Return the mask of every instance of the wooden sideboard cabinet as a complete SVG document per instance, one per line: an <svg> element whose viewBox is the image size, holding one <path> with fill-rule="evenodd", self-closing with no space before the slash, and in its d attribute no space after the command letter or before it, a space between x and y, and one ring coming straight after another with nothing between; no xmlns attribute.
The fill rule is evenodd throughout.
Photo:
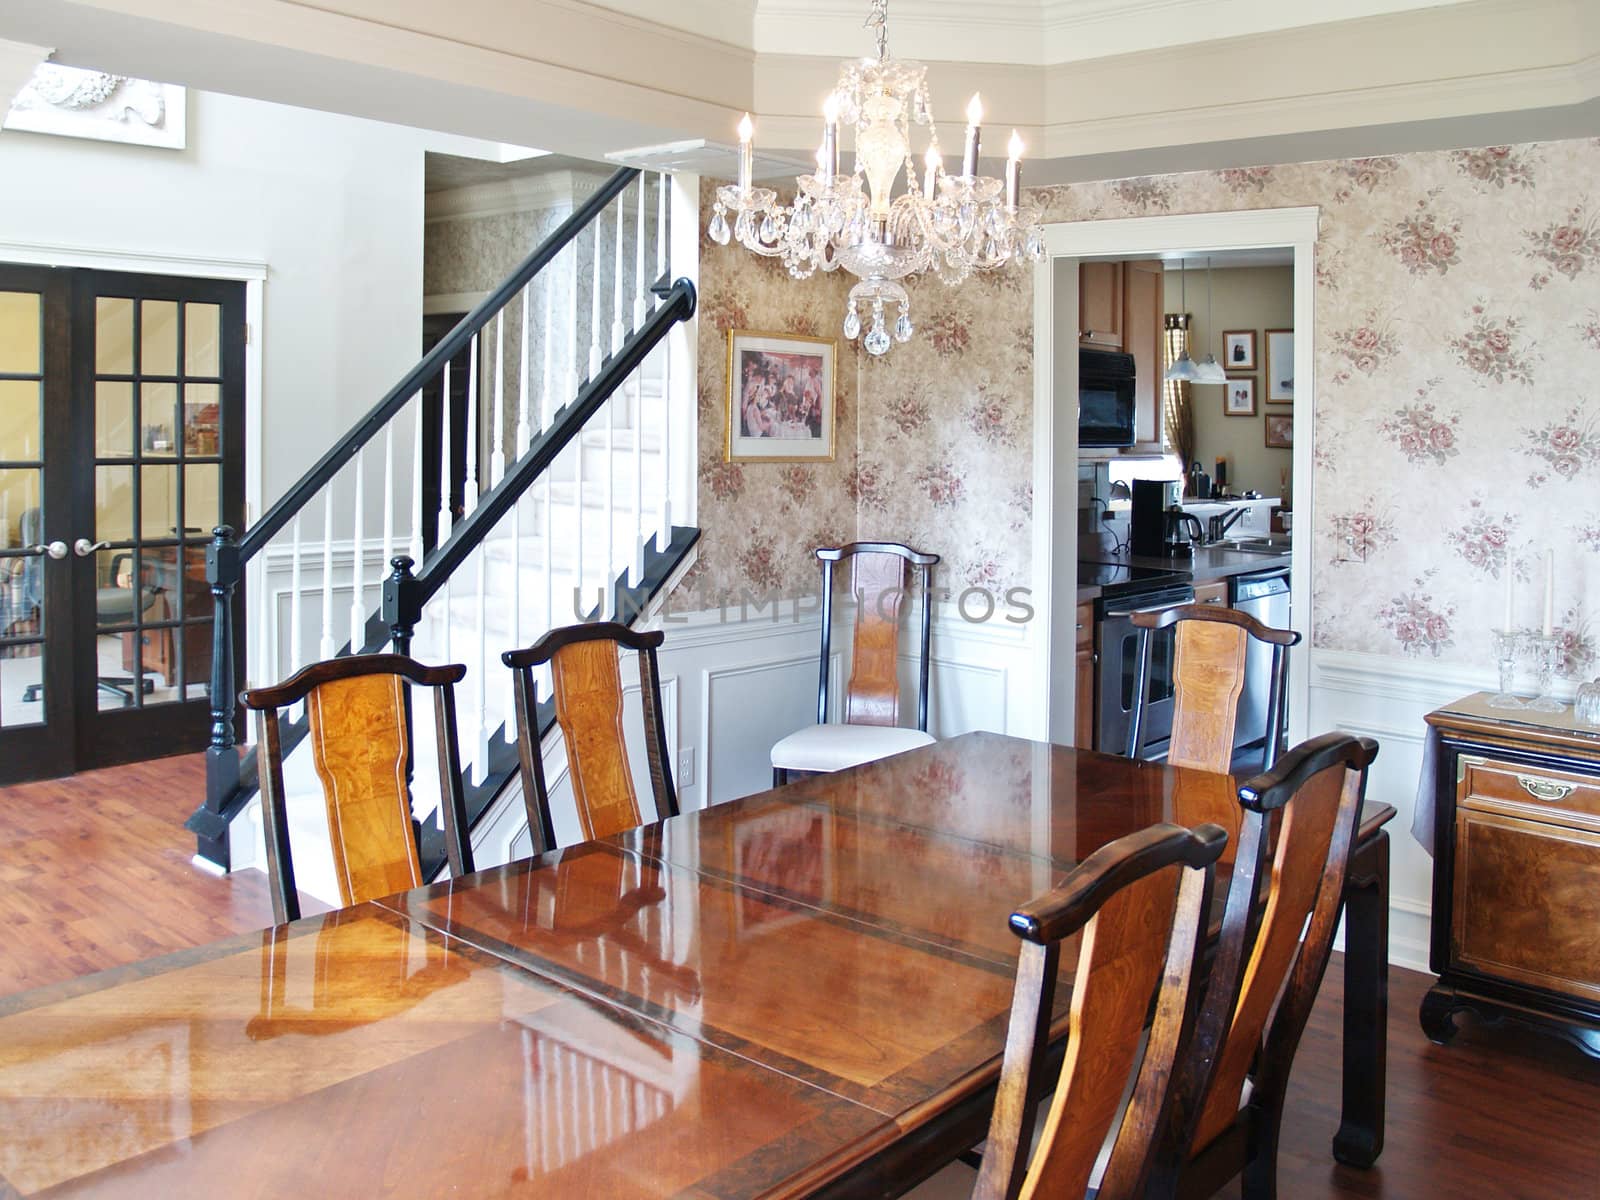
<svg viewBox="0 0 1600 1200"><path fill-rule="evenodd" d="M1489 708L1489 695L1479 692L1426 717L1438 737L1434 762L1434 863L1431 965L1440 978L1424 998L1420 1016L1426 1036L1442 1045L1454 1035L1454 1014L1465 1009L1491 1019L1510 1019L1563 1036L1591 1055L1600 1058L1600 729L1577 724L1570 710L1552 714Z"/></svg>

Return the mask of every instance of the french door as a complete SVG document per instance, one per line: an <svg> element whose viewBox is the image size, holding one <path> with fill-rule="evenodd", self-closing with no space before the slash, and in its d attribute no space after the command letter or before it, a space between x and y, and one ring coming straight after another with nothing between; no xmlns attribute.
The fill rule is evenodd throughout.
<svg viewBox="0 0 1600 1200"><path fill-rule="evenodd" d="M212 602L205 576L205 546L214 525L243 523L244 286L235 282L0 265L0 783L201 749L207 742L207 691L212 653ZM242 633L234 653L242 663Z"/></svg>

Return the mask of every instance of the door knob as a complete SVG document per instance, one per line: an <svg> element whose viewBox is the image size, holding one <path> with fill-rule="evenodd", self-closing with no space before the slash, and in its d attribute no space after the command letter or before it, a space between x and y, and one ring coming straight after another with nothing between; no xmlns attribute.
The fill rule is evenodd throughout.
<svg viewBox="0 0 1600 1200"><path fill-rule="evenodd" d="M57 540L47 544L41 543L26 548L30 553L46 555L53 559L59 560L65 558L68 553L68 547L64 541Z"/></svg>
<svg viewBox="0 0 1600 1200"><path fill-rule="evenodd" d="M106 548L111 544L107 541L92 542L87 538L78 538L74 544L73 548L78 557L87 557L102 549ZM59 554L54 557L61 557Z"/></svg>

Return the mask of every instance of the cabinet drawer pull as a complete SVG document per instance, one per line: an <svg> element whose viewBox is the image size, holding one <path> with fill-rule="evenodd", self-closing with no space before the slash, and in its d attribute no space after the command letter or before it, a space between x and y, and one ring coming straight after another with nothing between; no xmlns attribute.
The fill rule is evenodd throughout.
<svg viewBox="0 0 1600 1200"><path fill-rule="evenodd" d="M1553 781L1530 775L1518 774L1516 778L1520 786L1533 797L1545 801L1559 801L1564 799L1574 791L1574 784Z"/></svg>

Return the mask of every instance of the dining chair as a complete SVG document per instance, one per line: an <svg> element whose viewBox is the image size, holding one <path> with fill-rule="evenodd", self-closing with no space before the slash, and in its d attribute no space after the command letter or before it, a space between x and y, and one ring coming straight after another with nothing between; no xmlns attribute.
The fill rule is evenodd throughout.
<svg viewBox="0 0 1600 1200"><path fill-rule="evenodd" d="M658 819L678 815L678 803L671 773L656 653L665 640L661 631L640 632L616 622L594 622L552 629L530 647L502 653L502 661L516 673L514 693L522 787L530 831L539 853L557 846L551 804L543 763L534 668L550 664L555 717L561 729L568 760L568 771L583 839L603 838L638 826L643 820L626 750L622 724L623 686L618 662L621 649L637 652L645 731L645 748Z"/></svg>
<svg viewBox="0 0 1600 1200"><path fill-rule="evenodd" d="M453 686L466 676L464 665L428 666L398 654L348 655L308 665L280 684L244 691L241 701L257 714L258 761L268 867L276 924L300 918L286 811L279 710L303 700L314 767L322 786L340 903L347 907L424 884L410 797L411 740L407 684L433 689L442 817L448 863L453 878L473 871L457 736Z"/></svg>
<svg viewBox="0 0 1600 1200"><path fill-rule="evenodd" d="M1102 1200L1142 1198L1156 1137L1164 1127L1170 1073L1187 1046L1195 1014L1194 968L1207 931L1213 869L1228 837L1213 823L1190 829L1160 823L1108 844L1084 859L1057 888L1014 912L1009 927L1022 940L1010 1022L993 1117L973 1194L974 1200L1085 1196L1104 1143L1113 1139L1097 1195ZM1062 943L1080 933L1064 1060L1055 1081L1045 1079ZM1054 1092L1036 1147L1030 1151L1037 1101L1054 1083Z"/></svg>
<svg viewBox="0 0 1600 1200"><path fill-rule="evenodd" d="M1217 946L1193 1040L1174 1077L1173 1098L1151 1175L1151 1196L1209 1197L1236 1175L1242 1175L1243 1195L1251 1200L1268 1200L1276 1194L1276 1158L1285 1091L1296 1050L1329 960L1359 826L1368 770L1379 749L1373 740L1329 732L1292 748L1268 771L1246 782L1238 791L1244 813Z"/></svg>
<svg viewBox="0 0 1600 1200"><path fill-rule="evenodd" d="M928 584L932 567L940 561L938 555L919 552L899 543L859 542L814 551L822 572L821 642L816 723L780 739L770 751L774 786L784 785L792 774L829 773L935 743L927 732L931 625ZM828 723L834 573L836 564L850 562L856 609L851 672L846 686L843 723ZM909 572L917 569L922 596L919 644L917 728L900 728L899 634Z"/></svg>
<svg viewBox="0 0 1600 1200"><path fill-rule="evenodd" d="M1232 764L1239 699L1245 685L1247 653L1253 640L1270 648L1270 678L1261 769L1270 770L1280 751L1283 708L1287 689L1287 649L1302 640L1299 632L1268 627L1247 613L1198 603L1134 614L1131 620L1140 633L1127 752L1128 758L1143 758L1153 640L1159 631L1174 628L1174 686L1172 730L1166 763L1226 774Z"/></svg>

